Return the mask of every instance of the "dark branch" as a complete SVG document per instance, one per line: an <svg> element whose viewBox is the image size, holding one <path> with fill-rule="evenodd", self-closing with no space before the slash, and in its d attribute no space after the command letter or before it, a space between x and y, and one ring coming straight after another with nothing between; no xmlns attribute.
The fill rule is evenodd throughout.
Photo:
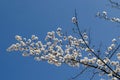
<svg viewBox="0 0 120 80"><path fill-rule="evenodd" d="M112 57L120 47L120 43L117 47L112 53L109 58L110 60Z"/></svg>
<svg viewBox="0 0 120 80"><path fill-rule="evenodd" d="M112 7L114 7L120 9L120 4L117 2L110 0L108 1L111 3Z"/></svg>
<svg viewBox="0 0 120 80"><path fill-rule="evenodd" d="M90 52L94 54L94 56L96 56L101 62L102 60L102 62L106 67L107 65L107 68L111 70L113 72L113 76L114 76L119 79L120 79L120 75L117 73L107 64L94 52L89 46L86 42L85 39L84 39L79 27L78 22L75 23L75 24L77 28L78 32L80 36L84 42L86 46L90 51ZM77 19L76 11L75 9L75 15ZM102 70L107 73L109 73L105 71L107 70ZM94 66L93 65L93 67L94 67Z"/></svg>

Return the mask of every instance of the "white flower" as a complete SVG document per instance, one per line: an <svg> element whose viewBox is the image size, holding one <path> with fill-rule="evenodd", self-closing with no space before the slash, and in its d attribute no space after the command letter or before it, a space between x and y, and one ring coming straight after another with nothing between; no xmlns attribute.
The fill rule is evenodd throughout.
<svg viewBox="0 0 120 80"><path fill-rule="evenodd" d="M58 26L57 31L60 31L63 30L59 27Z"/></svg>
<svg viewBox="0 0 120 80"><path fill-rule="evenodd" d="M73 57L69 54L67 54L63 57L66 59L71 59Z"/></svg>
<svg viewBox="0 0 120 80"><path fill-rule="evenodd" d="M106 63L110 62L110 59L106 57L103 61Z"/></svg>
<svg viewBox="0 0 120 80"><path fill-rule="evenodd" d="M98 59L95 57L93 57L92 60L95 61Z"/></svg>
<svg viewBox="0 0 120 80"><path fill-rule="evenodd" d="M109 48L108 46L108 51L110 51L114 49L110 46Z"/></svg>
<svg viewBox="0 0 120 80"><path fill-rule="evenodd" d="M51 42L47 42L46 45L50 46L51 44Z"/></svg>
<svg viewBox="0 0 120 80"><path fill-rule="evenodd" d="M120 72L120 67L117 67L115 71L116 73Z"/></svg>
<svg viewBox="0 0 120 80"><path fill-rule="evenodd" d="M112 39L112 42L116 42L117 41L114 37L114 39Z"/></svg>
<svg viewBox="0 0 120 80"><path fill-rule="evenodd" d="M61 63L60 62L56 62L55 65L57 66L61 66Z"/></svg>
<svg viewBox="0 0 120 80"><path fill-rule="evenodd" d="M115 48L115 44L111 44L111 47L114 48Z"/></svg>
<svg viewBox="0 0 120 80"><path fill-rule="evenodd" d="M117 56L120 57L120 53L117 53Z"/></svg>
<svg viewBox="0 0 120 80"><path fill-rule="evenodd" d="M69 35L71 36L68 36L69 41L70 40L73 39L73 36Z"/></svg>
<svg viewBox="0 0 120 80"><path fill-rule="evenodd" d="M40 61L42 59L39 57L35 57L33 58L37 61Z"/></svg>
<svg viewBox="0 0 120 80"><path fill-rule="evenodd" d="M116 57L119 59L117 60L120 60L120 56Z"/></svg>
<svg viewBox="0 0 120 80"><path fill-rule="evenodd" d="M88 39L88 36L86 35L83 36L84 39Z"/></svg>
<svg viewBox="0 0 120 80"><path fill-rule="evenodd" d="M29 43L27 44L31 43L31 39L28 39L27 43Z"/></svg>
<svg viewBox="0 0 120 80"><path fill-rule="evenodd" d="M15 38L16 40L21 41L22 39L22 37L18 35L16 35Z"/></svg>
<svg viewBox="0 0 120 80"><path fill-rule="evenodd" d="M31 38L33 40L38 40L38 37L34 35L32 35Z"/></svg>
<svg viewBox="0 0 120 80"><path fill-rule="evenodd" d="M112 73L110 73L109 72L108 77L112 77Z"/></svg>
<svg viewBox="0 0 120 80"><path fill-rule="evenodd" d="M108 55L110 53L107 51L104 53Z"/></svg>
<svg viewBox="0 0 120 80"><path fill-rule="evenodd" d="M21 55L24 56L26 56L24 57L29 56L29 54L25 52Z"/></svg>
<svg viewBox="0 0 120 80"><path fill-rule="evenodd" d="M118 53L117 56L118 60L120 60L120 53Z"/></svg>
<svg viewBox="0 0 120 80"><path fill-rule="evenodd" d="M87 64L89 61L88 57L84 57L85 58L81 60L84 62L82 63Z"/></svg>
<svg viewBox="0 0 120 80"><path fill-rule="evenodd" d="M120 18L116 18L116 21L119 22L120 22Z"/></svg>
<svg viewBox="0 0 120 80"><path fill-rule="evenodd" d="M98 58L97 62L98 66L103 66L105 64L100 60Z"/></svg>
<svg viewBox="0 0 120 80"><path fill-rule="evenodd" d="M35 37L35 35L32 35L31 37L32 41Z"/></svg>
<svg viewBox="0 0 120 80"><path fill-rule="evenodd" d="M77 21L76 17L72 17L72 21L74 24L78 22Z"/></svg>
<svg viewBox="0 0 120 80"><path fill-rule="evenodd" d="M65 42L67 39L67 37L65 35L63 39Z"/></svg>
<svg viewBox="0 0 120 80"><path fill-rule="evenodd" d="M34 55L34 52L31 48L30 53L32 55Z"/></svg>
<svg viewBox="0 0 120 80"><path fill-rule="evenodd" d="M41 52L40 49L38 49L34 50L35 53L39 54Z"/></svg>
<svg viewBox="0 0 120 80"><path fill-rule="evenodd" d="M85 51L87 52L91 52L89 48L86 48Z"/></svg>
<svg viewBox="0 0 120 80"><path fill-rule="evenodd" d="M92 59L89 59L89 63L90 63L94 64L96 61Z"/></svg>
<svg viewBox="0 0 120 80"><path fill-rule="evenodd" d="M46 61L50 64L54 64L55 63L51 60Z"/></svg>
<svg viewBox="0 0 120 80"><path fill-rule="evenodd" d="M25 42L21 41L20 42L21 46L26 46Z"/></svg>
<svg viewBox="0 0 120 80"><path fill-rule="evenodd" d="M110 61L112 62L110 63L113 67L114 66L118 65L118 62L114 61Z"/></svg>
<svg viewBox="0 0 120 80"><path fill-rule="evenodd" d="M104 16L107 16L107 12L105 11L102 12Z"/></svg>
<svg viewBox="0 0 120 80"><path fill-rule="evenodd" d="M59 42L58 38L54 38L54 42Z"/></svg>

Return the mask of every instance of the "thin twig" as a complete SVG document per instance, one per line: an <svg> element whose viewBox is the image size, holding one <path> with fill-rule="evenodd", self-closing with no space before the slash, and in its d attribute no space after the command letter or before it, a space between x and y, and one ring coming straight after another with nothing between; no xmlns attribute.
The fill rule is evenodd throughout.
<svg viewBox="0 0 120 80"><path fill-rule="evenodd" d="M96 74L97 73L99 72L94 72L90 79L91 80L93 79Z"/></svg>
<svg viewBox="0 0 120 80"><path fill-rule="evenodd" d="M113 72L115 77L119 79L120 79L120 75L117 73L108 65L95 53L88 45L83 37L79 27L78 22L75 23L75 24L78 30L80 36L84 42L86 46L91 52L92 53L101 61L102 61L102 63L106 66ZM77 19L76 9L75 11L75 16Z"/></svg>
<svg viewBox="0 0 120 80"><path fill-rule="evenodd" d="M120 47L120 43L117 47L112 53L109 58L110 60L112 57Z"/></svg>
<svg viewBox="0 0 120 80"><path fill-rule="evenodd" d="M79 76L84 72L86 71L88 67L85 68L78 74L71 79L73 79L77 78Z"/></svg>

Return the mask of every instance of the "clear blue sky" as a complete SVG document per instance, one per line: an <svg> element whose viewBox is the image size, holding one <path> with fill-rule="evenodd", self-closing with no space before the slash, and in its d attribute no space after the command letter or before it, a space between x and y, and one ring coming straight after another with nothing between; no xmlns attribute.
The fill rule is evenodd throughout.
<svg viewBox="0 0 120 80"><path fill-rule="evenodd" d="M74 26L71 22L71 19L74 14L74 9L76 8L77 9L78 17L81 29L87 29L91 28L91 35L93 44L98 45L102 41L105 45L109 45L112 38L116 37L119 35L120 37L120 24L113 23L96 18L93 16L99 11L107 10L108 14L108 15L117 17L118 16L120 17L119 12L120 14L120 10L110 8L109 3L107 0L0 0L0 80L67 80L71 77L80 72L80 68L73 68L66 65L62 65L61 67L57 67L53 65L51 65L46 62L39 62L35 61L32 57L22 57L20 53L18 52L14 52L8 53L6 50L11 44L16 42L14 38L15 35L17 34L28 38L33 34L37 35L42 41L48 31L56 30L56 28L60 26L66 31L70 31ZM77 78L80 80L87 80L86 76L91 73L85 73L81 79Z"/></svg>

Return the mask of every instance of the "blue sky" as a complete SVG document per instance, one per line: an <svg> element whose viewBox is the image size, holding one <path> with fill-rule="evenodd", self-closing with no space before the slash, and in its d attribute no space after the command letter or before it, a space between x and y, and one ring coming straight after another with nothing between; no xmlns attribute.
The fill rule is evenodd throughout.
<svg viewBox="0 0 120 80"><path fill-rule="evenodd" d="M120 10L111 8L108 1L106 0L56 0L7 0L0 0L0 80L67 80L71 77L80 72L80 68L73 68L66 65L62 65L61 67L57 67L53 65L51 65L46 62L38 62L34 60L30 57L22 57L20 53L18 52L14 52L8 53L6 50L11 44L16 42L14 38L15 35L20 35L28 38L33 34L37 35L42 41L44 40L45 36L48 31L56 30L56 28L60 26L62 27L64 31L70 31L75 26L71 23L71 19L74 14L74 10L77 9L79 24L82 30L91 28L91 33L92 43L98 46L101 41L106 45L109 45L111 40L115 37L115 38L120 35L119 30L120 32L120 24L114 23L96 18L95 17L94 15L99 11L103 12L103 10L107 11L110 16L120 17L119 16L119 11ZM84 74L82 78L79 80L87 80L86 75L90 74L89 72Z"/></svg>

